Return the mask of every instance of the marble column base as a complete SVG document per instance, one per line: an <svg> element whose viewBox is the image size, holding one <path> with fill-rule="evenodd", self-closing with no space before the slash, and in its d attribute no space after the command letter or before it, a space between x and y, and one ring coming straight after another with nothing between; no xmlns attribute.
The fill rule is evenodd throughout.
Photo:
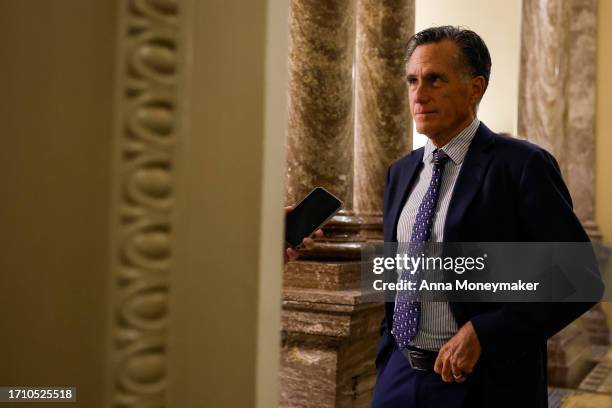
<svg viewBox="0 0 612 408"><path fill-rule="evenodd" d="M612 404L612 395L584 391L580 390L576 390L556 388L553 388L549 390L548 406L552 407L569 408L609 408Z"/></svg>
<svg viewBox="0 0 612 408"><path fill-rule="evenodd" d="M283 281L282 326L282 351L280 375L281 392L279 407L319 408L324 407L370 407L375 379L375 350L379 337L379 328L384 312L384 303L365 303L360 290L361 264L361 248L370 239L382 240L382 225L380 216L360 216L344 212L337 215L324 229L326 235L312 250L303 252L300 260L286 264Z"/></svg>
<svg viewBox="0 0 612 408"><path fill-rule="evenodd" d="M587 333L581 326L579 322L575 321L551 338L548 342L548 382L550 386L576 388L594 366L594 363L591 358L591 346L589 337Z"/></svg>
<svg viewBox="0 0 612 408"><path fill-rule="evenodd" d="M380 213L366 214L359 214L349 211L341 211L327 223L323 229L325 235L324 239L316 240L313 249L299 251L301 259L328 259L359 260L364 246L367 242L379 242L383 240L382 223L382 216Z"/></svg>
<svg viewBox="0 0 612 408"><path fill-rule="evenodd" d="M365 408L371 405L372 392L375 382L374 351L369 345L378 339L377 333L372 333L367 337L356 341L337 343L331 343L327 341L309 341L305 339L285 338L282 347L281 372L281 393L279 407L324 408Z"/></svg>
<svg viewBox="0 0 612 408"><path fill-rule="evenodd" d="M596 365L593 369L581 383L579 387L580 390L602 393L612 394L612 361L605 361Z"/></svg>
<svg viewBox="0 0 612 408"><path fill-rule="evenodd" d="M598 304L579 318L579 322L588 335L592 345L601 345L605 346L610 344L610 330L607 321L608 317L601 304Z"/></svg>
<svg viewBox="0 0 612 408"><path fill-rule="evenodd" d="M360 304L360 291L351 289L340 290L313 288L285 288L283 292L283 302L282 323L283 337L280 376L281 388L280 407L302 407L306 408L335 407L366 407L370 405L375 375L375 347L379 337L378 329L384 312L383 303ZM345 270L340 263L331 268L338 272ZM309 274L310 269L306 266L304 273ZM331 283L328 287L341 286ZM299 265L293 267L300 269Z"/></svg>
<svg viewBox="0 0 612 408"><path fill-rule="evenodd" d="M582 224L590 239L595 242L601 242L603 238L603 236L599 227L597 223L593 220L588 220L583 222L582 223Z"/></svg>

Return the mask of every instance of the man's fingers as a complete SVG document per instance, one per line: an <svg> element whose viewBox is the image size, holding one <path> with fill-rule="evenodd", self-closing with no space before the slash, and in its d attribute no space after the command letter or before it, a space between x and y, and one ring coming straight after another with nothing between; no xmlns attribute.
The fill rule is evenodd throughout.
<svg viewBox="0 0 612 408"><path fill-rule="evenodd" d="M465 375L461 375L459 376L453 376L453 380L458 383L462 383L462 382L466 381L467 377Z"/></svg>
<svg viewBox="0 0 612 408"><path fill-rule="evenodd" d="M473 365L468 363L465 359L464 359L457 364L458 367L463 373L468 374L472 374L473 370Z"/></svg>
<svg viewBox="0 0 612 408"><path fill-rule="evenodd" d="M447 356L443 359L443 365L442 369L441 374L443 381L448 382L452 382L453 380L450 361L449 360Z"/></svg>
<svg viewBox="0 0 612 408"><path fill-rule="evenodd" d="M309 237L305 237L302 242L307 249L309 249L313 247L315 243L314 239ZM317 229L313 234L313 235L315 239L324 237L323 231L321 229Z"/></svg>
<svg viewBox="0 0 612 408"><path fill-rule="evenodd" d="M287 248L286 250L287 258L291 261L293 261L297 259L299 255L298 252L297 252L291 248Z"/></svg>
<svg viewBox="0 0 612 408"><path fill-rule="evenodd" d="M472 373L475 362L471 361L467 352L463 347L459 347L454 353L452 358L453 368L458 371L462 372L465 375Z"/></svg>
<svg viewBox="0 0 612 408"><path fill-rule="evenodd" d="M457 382L461 382L465 381L465 375L463 371L459 366L457 363L457 359L454 356L450 358L452 377L453 375L453 380Z"/></svg>
<svg viewBox="0 0 612 408"><path fill-rule="evenodd" d="M438 373L436 374L441 374L443 365L442 357L442 353L440 352L438 355L434 364L434 372Z"/></svg>
<svg viewBox="0 0 612 408"><path fill-rule="evenodd" d="M439 371L435 371L441 375L443 381L448 382L453 381L452 376L451 366L449 358L451 353L445 348L440 350L436 362L437 364L439 360L440 364L439 367ZM434 369L435 367L436 364L434 364Z"/></svg>
<svg viewBox="0 0 612 408"><path fill-rule="evenodd" d="M303 243L306 248L312 248L310 247L314 246L314 240L312 238L308 238L308 237L303 239Z"/></svg>

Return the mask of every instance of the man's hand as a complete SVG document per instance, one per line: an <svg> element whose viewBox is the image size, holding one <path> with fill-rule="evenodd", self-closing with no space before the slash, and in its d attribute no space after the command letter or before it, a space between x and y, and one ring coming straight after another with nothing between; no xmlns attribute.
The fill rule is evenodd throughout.
<svg viewBox="0 0 612 408"><path fill-rule="evenodd" d="M470 320L460 328L460 329L448 342L444 344L440 350L434 366L434 371L442 376L443 381L448 382L454 381L459 382L465 381L467 375L471 374L481 354L481 346L478 337Z"/></svg>
<svg viewBox="0 0 612 408"><path fill-rule="evenodd" d="M286 248L284 259L285 263L296 260L299 256L298 252L292 248ZM306 249L310 249L314 244L314 240L309 237L305 237L302 242ZM315 238L320 238L324 236L322 229L317 229L313 234ZM284 208L285 213L290 212L293 208L292 206L288 206Z"/></svg>

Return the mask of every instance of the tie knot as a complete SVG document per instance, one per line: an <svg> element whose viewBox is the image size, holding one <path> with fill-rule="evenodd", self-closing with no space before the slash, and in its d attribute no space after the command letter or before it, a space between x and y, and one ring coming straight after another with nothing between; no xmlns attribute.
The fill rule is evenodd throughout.
<svg viewBox="0 0 612 408"><path fill-rule="evenodd" d="M434 165L435 165L439 166L444 164L448 161L449 157L445 152L439 149L436 149L433 153L433 157Z"/></svg>

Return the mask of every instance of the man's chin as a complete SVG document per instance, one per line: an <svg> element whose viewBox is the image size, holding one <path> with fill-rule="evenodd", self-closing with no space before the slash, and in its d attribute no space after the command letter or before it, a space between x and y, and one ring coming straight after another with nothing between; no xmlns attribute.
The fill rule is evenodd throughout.
<svg viewBox="0 0 612 408"><path fill-rule="evenodd" d="M423 124L416 123L415 125L416 132L422 135L427 135L431 129L430 128L430 127Z"/></svg>

